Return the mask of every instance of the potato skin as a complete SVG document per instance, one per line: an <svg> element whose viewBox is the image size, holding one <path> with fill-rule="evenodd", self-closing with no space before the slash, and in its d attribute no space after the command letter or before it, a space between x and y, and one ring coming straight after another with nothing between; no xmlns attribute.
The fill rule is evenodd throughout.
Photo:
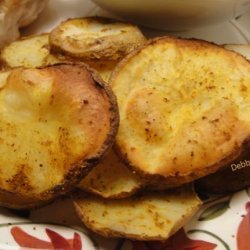
<svg viewBox="0 0 250 250"><path fill-rule="evenodd" d="M1 189L0 192L0 206L6 207L6 208L19 210L34 209L44 206L48 204L54 200L52 199L53 200L38 201L37 199L24 197L24 196L4 190Z"/></svg>
<svg viewBox="0 0 250 250"><path fill-rule="evenodd" d="M54 187L36 195L22 194L18 193L18 191L14 193L4 189L0 189L0 204L6 207L18 209L33 208L47 203L52 201L57 197L68 193L76 187L76 186L82 179L99 161L108 149L112 146L116 132L117 132L119 121L118 109L117 106L116 99L110 87L100 78L96 72L91 69L86 65L82 63L60 63L55 65L47 67L42 67L41 69L54 67L58 69L63 69L64 66L76 67L80 69L87 70L91 75L94 81L96 88L100 88L104 95L107 95L109 104L110 122L109 131L104 142L99 150L96 154L89 157L85 159L79 159L77 163L73 166L71 166L69 171L65 175L62 181L58 183ZM12 184L18 186L27 185L27 183L22 183L22 178L20 179L17 178L15 183Z"/></svg>
<svg viewBox="0 0 250 250"><path fill-rule="evenodd" d="M208 164L201 169L195 169L194 171L190 171L184 175L179 172L169 174L163 173L163 167L161 170L161 174L154 173L150 173L144 170L129 159L128 153L117 138L115 148L116 152L133 171L137 172L137 174L142 176L146 179L148 179L149 188L158 189L164 189L178 186L182 184L190 182L194 180L213 173L217 171L236 159L242 151L243 146L243 142L239 144L237 143L232 147L232 151L230 152L217 162L212 164ZM121 70L135 58L139 54L144 51L147 47L152 47L158 44L158 45L163 44L167 41L171 41L176 44L176 48L186 48L185 44L187 41L194 51L204 47L211 47L211 49L220 50L221 54L225 55L225 58L232 56L232 58L239 60L239 64L242 63L243 68L245 67L244 71L246 72L249 67L249 62L242 56L234 52L228 51L221 46L201 40L197 39L179 39L168 37L162 37L150 40L143 46L137 50L134 51L124 58L117 66L113 72L111 76L111 84L113 89L115 93L118 97L118 104L119 102L119 97L116 92L116 78L119 74ZM246 135L242 137L242 141L249 136L248 127L244 132ZM126 94L120 98L124 100ZM136 66L134 60L132 65ZM140 79L139 78L138 73L136 78ZM126 85L124 81L122 85ZM124 113L121 115L125 117ZM118 133L118 139L119 137L119 131Z"/></svg>
<svg viewBox="0 0 250 250"><path fill-rule="evenodd" d="M250 141L246 141L243 145L242 151L238 157L233 161L228 164L220 170L212 174L202 178L195 181L195 187L198 192L212 194L216 194L220 195L235 192L250 186L250 159L249 155L250 149ZM239 163L238 167L235 166Z"/></svg>

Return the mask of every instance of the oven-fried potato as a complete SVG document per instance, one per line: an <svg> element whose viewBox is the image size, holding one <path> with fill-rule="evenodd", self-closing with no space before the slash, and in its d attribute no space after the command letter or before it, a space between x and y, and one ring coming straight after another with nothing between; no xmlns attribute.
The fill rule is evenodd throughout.
<svg viewBox="0 0 250 250"><path fill-rule="evenodd" d="M120 160L116 155L112 149L109 152L96 167L92 169L90 173L82 180L78 187L88 192L97 194L102 197L107 198L122 198L130 196L142 187L142 182L139 177L131 172Z"/></svg>
<svg viewBox="0 0 250 250"><path fill-rule="evenodd" d="M48 38L48 34L42 34L33 36L23 37L7 46L2 50L0 57L0 63L2 68L24 67L29 68L43 67L65 61L70 61L69 58L67 60L63 55L57 57L53 56L50 52ZM85 61L85 63L96 70L101 76L105 81L108 81L112 72L116 65L117 65L118 61L107 61L94 60L90 61Z"/></svg>
<svg viewBox="0 0 250 250"><path fill-rule="evenodd" d="M5 206L19 208L47 202L62 194L66 193L76 186L92 167L98 163L99 159L112 144L118 125L118 112L115 98L110 88L99 78L83 64L75 64L58 64L53 66L35 69L16 68L0 74L0 139L1 143L0 152L0 203Z"/></svg>
<svg viewBox="0 0 250 250"><path fill-rule="evenodd" d="M56 54L60 54L83 60L119 60L133 50L137 48L145 42L145 38L139 29L135 26L131 24L103 17L86 17L82 18L70 19L63 22L50 33L49 40L52 52Z"/></svg>
<svg viewBox="0 0 250 250"><path fill-rule="evenodd" d="M149 193L120 200L108 200L92 196L86 196L82 195L74 200L75 207L78 214L86 226L97 233L107 237L122 237L139 240L165 240L181 228L197 211L201 204L201 202L196 195L194 191L190 188L185 187L185 188L173 190L166 192Z"/></svg>
<svg viewBox="0 0 250 250"><path fill-rule="evenodd" d="M167 186L176 186L215 172L236 158L240 153L245 141L250 136L250 63L240 55L208 42L196 40L188 40L166 37L151 41L142 48L132 53L119 63L111 77L112 88L117 97L121 121L116 139L116 147L123 159L135 170L151 179L165 181Z"/></svg>
<svg viewBox="0 0 250 250"><path fill-rule="evenodd" d="M224 45L224 49L225 48L232 51L236 52L242 55L247 59L250 60L250 45L237 44L233 45L235 44L226 44L228 45Z"/></svg>
<svg viewBox="0 0 250 250"><path fill-rule="evenodd" d="M0 58L2 67L19 67L21 66L29 68L41 67L57 63L59 61L57 58L50 54L48 42L48 34L43 34L41 35L36 35L32 36L24 37L12 43L4 48L1 52Z"/></svg>
<svg viewBox="0 0 250 250"><path fill-rule="evenodd" d="M195 185L198 191L205 193L216 194L225 194L235 192L250 186L250 159L249 155L250 149L250 145L248 141L244 146L238 158L226 166L221 170L215 173L208 176L202 178L196 181ZM224 46L227 49L232 50L242 55L250 60L250 45L231 45L229 44Z"/></svg>

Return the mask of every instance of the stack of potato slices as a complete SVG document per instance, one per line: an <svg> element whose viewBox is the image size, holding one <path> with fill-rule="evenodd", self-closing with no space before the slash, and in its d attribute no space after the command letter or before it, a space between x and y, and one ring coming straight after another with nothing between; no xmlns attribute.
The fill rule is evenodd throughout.
<svg viewBox="0 0 250 250"><path fill-rule="evenodd" d="M127 23L119 22L111 19L98 17L88 17L82 18L70 19L62 23L48 34L25 37L5 47L2 51L0 60L3 67L16 67L20 66L31 67L40 67L64 61L83 61L98 71L104 80L108 80L111 73L118 61L122 59L126 55L143 44L146 40L140 30L135 26Z"/></svg>
<svg viewBox="0 0 250 250"><path fill-rule="evenodd" d="M1 82L0 103L2 150L0 174L0 201L5 207L24 208L40 205L77 188L71 196L77 212L85 225L94 231L107 237L122 237L141 240L165 240L185 225L197 211L202 203L194 191L192 183L199 179L198 187L205 189L209 189L205 183L210 182L201 178L223 170L225 166L242 158L245 153L250 131L250 62L230 49L246 54L249 48L231 45L225 48L201 40L189 40L165 37L147 41L139 29L134 25L105 18L88 17L66 20L48 34L26 37L14 42L3 49L0 57L2 69L0 76ZM244 185L250 185L248 180Z"/></svg>

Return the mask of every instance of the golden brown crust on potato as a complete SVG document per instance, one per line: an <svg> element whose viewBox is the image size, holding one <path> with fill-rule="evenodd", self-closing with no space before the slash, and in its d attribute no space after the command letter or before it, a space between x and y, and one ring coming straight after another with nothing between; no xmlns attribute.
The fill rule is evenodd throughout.
<svg viewBox="0 0 250 250"><path fill-rule="evenodd" d="M137 172L149 177L156 177L156 180L165 179L167 186L174 186L196 179L214 172L236 158L241 152L243 143L248 137L250 133L250 122L247 108L250 92L250 64L245 58L233 52L228 51L219 46L204 41L179 39L167 37L150 40L144 47L132 53L119 63L111 77L112 88L117 96L120 113L121 121L116 141L116 150L125 161Z"/></svg>
<svg viewBox="0 0 250 250"><path fill-rule="evenodd" d="M97 166L93 168L90 172L81 182L78 187L83 190L89 193L93 193L98 195L104 198L108 198L117 199L128 197L132 195L142 187L143 183L140 177L131 172L119 158L118 158L111 148L108 153L104 157Z"/></svg>
<svg viewBox="0 0 250 250"><path fill-rule="evenodd" d="M69 19L63 22L50 33L49 41L51 48L53 54L60 54L82 60L119 60L133 50L139 47L145 42L145 38L139 29L135 26L131 24L103 17L86 17L82 18Z"/></svg>
<svg viewBox="0 0 250 250"><path fill-rule="evenodd" d="M123 160L123 161L130 170L135 172L137 175L141 177L141 180L143 184L143 187L147 190L155 191L158 190L166 190L170 189L174 187L178 187L183 184L191 182L195 180L200 178L205 175L203 173L207 171L208 172L212 171L213 172L217 172L219 167L220 168L224 169L225 168L223 167L232 162L239 157L244 149L244 147L240 148L238 148L229 156L212 166L208 166L208 167L200 170L200 171L196 170L196 171L184 176L168 176L167 178L159 174L154 174L154 175L146 173L132 164L128 159L121 154L119 149L116 144L115 146L114 144L114 148L117 155L119 155L119 158ZM247 139L243 144L245 145L247 143Z"/></svg>
<svg viewBox="0 0 250 250"><path fill-rule="evenodd" d="M165 240L181 228L191 218L201 205L201 202L194 192L190 187L186 187L166 192L148 192L141 195L119 200L108 200L93 196L88 196L83 194L75 197L74 202L76 211L85 225L90 229L97 233L106 237L123 237L138 240Z"/></svg>
<svg viewBox="0 0 250 250"><path fill-rule="evenodd" d="M118 113L116 100L109 86L84 64L74 63L70 64L59 64L38 69L31 69L17 68L9 71L7 76L1 77L0 102L0 111L1 115L0 124L0 137L3 142L1 149L0 166L5 166L0 168L0 190L7 195L13 193L20 197L25 197L27 201L31 200L39 203L49 201L60 195L64 194L74 188L77 184L99 160L112 144L118 127ZM15 199L8 205L15 207Z"/></svg>
<svg viewBox="0 0 250 250"><path fill-rule="evenodd" d="M22 210L23 209L34 209L48 204L51 201L39 201L36 199L28 198L24 196L20 195L16 193L10 192L4 190L0 190L0 206L5 207L12 209Z"/></svg>

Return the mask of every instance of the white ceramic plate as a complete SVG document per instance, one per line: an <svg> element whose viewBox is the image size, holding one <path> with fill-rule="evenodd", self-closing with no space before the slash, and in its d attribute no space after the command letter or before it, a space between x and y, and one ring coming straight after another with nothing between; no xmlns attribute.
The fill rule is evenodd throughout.
<svg viewBox="0 0 250 250"><path fill-rule="evenodd" d="M15 212L5 209L0 209L0 249L56 249L67 250L65 249L84 250L100 249L107 250L210 250L216 249L221 250L250 250L250 188L234 194L230 196L220 198L206 203L201 210L185 228L186 229L180 231L166 243L162 244L154 242L145 243L143 242L134 242L121 239L117 240L107 239L98 236L89 232L80 222L74 211L72 203L68 200L59 200L50 205L31 212ZM22 33L28 35L29 34L40 33L48 31L61 21L70 17L74 17L94 15L102 15L109 16L109 14L101 10L91 2L87 0L51 0L49 5L39 19L31 26ZM171 34L183 37L192 37L204 39L222 44L227 43L250 43L250 13L247 13L236 20L204 28ZM151 37L168 34L166 32L144 29L146 35Z"/></svg>

